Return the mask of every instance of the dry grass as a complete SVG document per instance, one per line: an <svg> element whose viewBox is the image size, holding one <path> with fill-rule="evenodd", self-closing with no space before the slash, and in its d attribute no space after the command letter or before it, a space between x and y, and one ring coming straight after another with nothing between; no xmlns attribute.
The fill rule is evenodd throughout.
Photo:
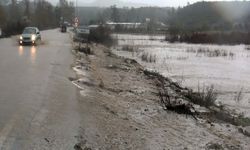
<svg viewBox="0 0 250 150"><path fill-rule="evenodd" d="M147 52L143 52L141 56L141 60L145 62L154 63L156 62L156 55L151 54Z"/></svg>
<svg viewBox="0 0 250 150"><path fill-rule="evenodd" d="M234 99L238 104L243 98L243 86L236 94L234 98Z"/></svg>
<svg viewBox="0 0 250 150"><path fill-rule="evenodd" d="M137 46L127 45L123 45L121 49L123 51L134 52L138 51L138 47Z"/></svg>
<svg viewBox="0 0 250 150"><path fill-rule="evenodd" d="M201 90L199 86L198 87L198 91L196 92L191 91L193 90L188 90L190 91L186 93L185 97L189 99L192 102L201 106L204 106L208 108L211 106L215 106L215 102L217 98L217 94L218 95L213 85L206 87L204 86Z"/></svg>
<svg viewBox="0 0 250 150"><path fill-rule="evenodd" d="M196 53L197 58L198 57L203 57L201 56L208 57L225 57L234 58L235 56L236 55L232 52L229 52L223 49L212 49L214 50L207 48L198 48L197 50L194 48L189 48L185 51L188 53Z"/></svg>

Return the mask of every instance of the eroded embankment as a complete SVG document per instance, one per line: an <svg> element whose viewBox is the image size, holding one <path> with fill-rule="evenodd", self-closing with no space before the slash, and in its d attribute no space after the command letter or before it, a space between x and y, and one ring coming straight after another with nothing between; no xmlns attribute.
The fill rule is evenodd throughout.
<svg viewBox="0 0 250 150"><path fill-rule="evenodd" d="M89 126L84 121L83 126L84 131L79 134L80 138L77 148L110 149L196 149L207 149L217 147L232 149L246 149L250 147L248 142L250 138L245 136L238 131L238 127L230 124L226 121L217 118L213 111L219 108L212 106L208 108L195 104L187 97L196 94L188 89L183 88L169 79L162 76L156 73L145 70L143 67L134 60L116 56L106 47L99 45L90 45L91 50L90 55L82 53L77 50L73 51L76 57L76 62L73 67L77 74L77 78L71 78L72 82L78 87L83 98L81 103L91 103L88 109L91 113L87 116L92 117L89 122ZM87 130L90 127L91 131Z"/></svg>
<svg viewBox="0 0 250 150"><path fill-rule="evenodd" d="M170 107L176 106L177 112L179 108L179 106L182 106L184 110L183 109L182 113L203 118L203 119L207 119L213 122L216 121L221 121L225 123L229 123L238 126L250 126L250 119L245 117L240 114L238 114L229 109L226 108L222 105L217 105L215 102L217 93L216 92L216 91L211 88L205 91L204 90L197 92L193 92L193 90L191 89L181 87L178 83L174 82L170 79L163 76L156 72L145 70L144 69L144 74L148 76L153 79L154 79L158 80L156 85L159 89L159 96L161 100L162 105L163 104L165 108ZM191 105L198 105L202 107L205 107L208 111L204 113L205 112L199 112L199 110L197 110ZM168 92L172 90L176 92L176 96ZM184 101L188 101L188 105ZM171 108L174 110L175 112L175 108ZM193 112L191 112L191 109L193 109Z"/></svg>

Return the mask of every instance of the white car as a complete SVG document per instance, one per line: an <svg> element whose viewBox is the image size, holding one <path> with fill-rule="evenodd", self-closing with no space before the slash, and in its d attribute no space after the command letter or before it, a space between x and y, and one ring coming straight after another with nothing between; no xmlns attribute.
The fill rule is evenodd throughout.
<svg viewBox="0 0 250 150"><path fill-rule="evenodd" d="M19 39L19 43L20 45L27 44L33 44L33 45L37 44L37 42L41 40L41 35L39 29L35 27L26 27L23 31L23 32Z"/></svg>

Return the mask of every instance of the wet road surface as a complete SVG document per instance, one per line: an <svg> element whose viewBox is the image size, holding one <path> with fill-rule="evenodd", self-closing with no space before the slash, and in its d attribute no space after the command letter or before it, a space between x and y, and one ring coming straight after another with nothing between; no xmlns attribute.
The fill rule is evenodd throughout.
<svg viewBox="0 0 250 150"><path fill-rule="evenodd" d="M71 46L69 34L65 34L61 33L57 30L48 30L41 33L45 43L37 46L18 46L14 38L0 39L0 150L11 149L15 150L20 149L73 149L74 145L76 141L75 137L79 129L80 118L78 109L78 93L76 89L67 78L74 75L70 67L73 62L73 57L70 51L71 50Z"/></svg>

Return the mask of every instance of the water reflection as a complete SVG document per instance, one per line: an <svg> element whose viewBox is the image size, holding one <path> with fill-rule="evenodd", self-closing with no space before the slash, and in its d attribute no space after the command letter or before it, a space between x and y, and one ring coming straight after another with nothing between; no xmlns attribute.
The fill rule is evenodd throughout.
<svg viewBox="0 0 250 150"><path fill-rule="evenodd" d="M23 46L19 46L18 53L19 51L19 56L22 56L23 54Z"/></svg>
<svg viewBox="0 0 250 150"><path fill-rule="evenodd" d="M35 63L36 57L36 47L34 46L32 46L30 50L30 55L32 63Z"/></svg>

